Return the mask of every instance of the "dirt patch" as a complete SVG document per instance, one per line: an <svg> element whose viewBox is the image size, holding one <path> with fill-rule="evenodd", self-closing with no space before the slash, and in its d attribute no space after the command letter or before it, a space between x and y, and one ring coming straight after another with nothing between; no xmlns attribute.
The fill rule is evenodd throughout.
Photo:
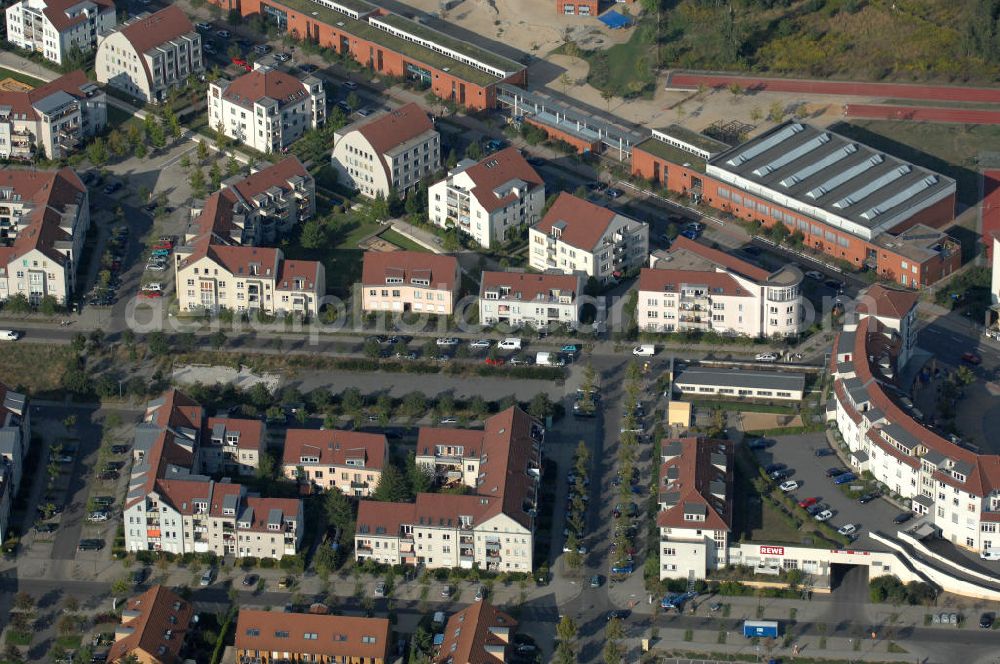
<svg viewBox="0 0 1000 664"><path fill-rule="evenodd" d="M740 415L743 431L765 430L786 427L796 427L804 425L799 415L751 412L741 412Z"/></svg>
<svg viewBox="0 0 1000 664"><path fill-rule="evenodd" d="M75 355L69 346L59 346L31 343L19 341L13 351L0 354L0 381L18 390L22 389L33 395L60 389L62 378L68 362Z"/></svg>
<svg viewBox="0 0 1000 664"><path fill-rule="evenodd" d="M377 235L375 235L359 243L359 247L365 250L383 253L399 251L400 247L384 239Z"/></svg>
<svg viewBox="0 0 1000 664"><path fill-rule="evenodd" d="M34 87L10 77L0 80L0 91L5 92L24 92L33 90Z"/></svg>

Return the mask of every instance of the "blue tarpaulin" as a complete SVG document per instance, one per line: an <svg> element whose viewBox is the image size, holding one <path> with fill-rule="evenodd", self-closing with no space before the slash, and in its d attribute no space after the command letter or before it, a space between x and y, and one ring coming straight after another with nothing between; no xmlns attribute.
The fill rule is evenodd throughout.
<svg viewBox="0 0 1000 664"><path fill-rule="evenodd" d="M631 20L627 17L619 13L615 10L611 10L599 17L599 20L605 24L610 28L615 29L624 28L631 25Z"/></svg>

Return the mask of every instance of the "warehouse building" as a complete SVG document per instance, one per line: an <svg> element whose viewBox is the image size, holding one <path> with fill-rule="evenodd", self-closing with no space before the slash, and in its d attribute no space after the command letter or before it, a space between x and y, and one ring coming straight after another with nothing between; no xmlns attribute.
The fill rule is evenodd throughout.
<svg viewBox="0 0 1000 664"><path fill-rule="evenodd" d="M799 402L804 398L805 388L805 376L800 373L704 367L686 369L673 380L674 389L685 396L696 397L719 397L729 399L754 399Z"/></svg>

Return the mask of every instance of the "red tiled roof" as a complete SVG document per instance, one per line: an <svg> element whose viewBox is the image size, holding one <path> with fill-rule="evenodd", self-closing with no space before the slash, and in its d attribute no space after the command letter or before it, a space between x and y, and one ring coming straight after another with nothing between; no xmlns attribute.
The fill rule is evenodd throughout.
<svg viewBox="0 0 1000 664"><path fill-rule="evenodd" d="M360 500L358 507L356 534L360 536L383 536L395 537L400 535L402 524L410 524L415 523L416 505L412 503L395 503L370 500Z"/></svg>
<svg viewBox="0 0 1000 664"><path fill-rule="evenodd" d="M258 651L313 655L343 661L386 661L389 652L390 624L388 619L330 615L325 615L240 609L235 636L235 648L239 651Z"/></svg>
<svg viewBox="0 0 1000 664"><path fill-rule="evenodd" d="M81 4L79 0L46 0L43 13L57 31L64 31L87 20L87 16L82 12L71 18L67 14L67 10ZM113 0L90 0L100 8L101 13L108 11L114 12L115 8Z"/></svg>
<svg viewBox="0 0 1000 664"><path fill-rule="evenodd" d="M176 389L168 389L159 400L152 401L147 407L144 420L165 428L172 428L185 427L198 430L201 426L204 413L203 408L193 399Z"/></svg>
<svg viewBox="0 0 1000 664"><path fill-rule="evenodd" d="M505 647L510 645L512 636L518 624L510 615L500 611L483 599L451 615L443 631L444 639L439 647L434 661L441 664L448 662L455 664L496 664L505 661L505 657L489 652L486 648ZM502 630L510 630L506 635L502 635Z"/></svg>
<svg viewBox="0 0 1000 664"><path fill-rule="evenodd" d="M320 272L322 268L322 263L318 261L292 260L281 260L279 264L278 274L275 286L276 290L283 291L313 290L320 279ZM301 286L296 288L295 281L300 280Z"/></svg>
<svg viewBox="0 0 1000 664"><path fill-rule="evenodd" d="M268 166L229 186L228 189L234 189L244 200L249 200L273 187L277 187L284 190L288 189L288 181L294 177L310 178L308 172L297 157L292 155L274 164Z"/></svg>
<svg viewBox="0 0 1000 664"><path fill-rule="evenodd" d="M299 101L308 96L308 92L301 81L290 75L279 70L264 67L247 73L230 82L222 93L222 97L226 100L246 108L252 108L255 103L265 99L272 99L278 102L278 108L280 109L291 103Z"/></svg>
<svg viewBox="0 0 1000 664"><path fill-rule="evenodd" d="M914 291L906 291L888 288L880 284L875 284L857 298L856 311L860 314L867 314L885 318L901 319L917 304L918 294Z"/></svg>
<svg viewBox="0 0 1000 664"><path fill-rule="evenodd" d="M482 271L480 297L488 290L499 289L502 285L511 288L508 296L499 299L516 299L526 303L536 300L540 296L546 300L552 291L558 291L563 295L569 294L574 297L581 294L581 279L578 275L544 274L517 272Z"/></svg>
<svg viewBox="0 0 1000 664"><path fill-rule="evenodd" d="M556 200L544 217L532 228L549 236L554 225L560 223L564 225L560 234L560 241L589 252L593 250L616 216L615 212L562 191Z"/></svg>
<svg viewBox="0 0 1000 664"><path fill-rule="evenodd" d="M422 456L433 455L435 446L440 444L445 445L462 446L464 457L477 458L483 455L484 432L480 430L468 429L459 429L444 427L421 427L418 432L418 437L416 449L416 456Z"/></svg>
<svg viewBox="0 0 1000 664"><path fill-rule="evenodd" d="M694 253L713 263L756 281L762 282L767 280L771 273L718 249L714 249L683 236L678 236L672 242L668 252L684 250Z"/></svg>
<svg viewBox="0 0 1000 664"><path fill-rule="evenodd" d="M301 456L312 456L319 457L319 461L314 465L346 466L348 458L362 460L362 468L381 470L385 462L388 444L385 435L332 429L323 430L305 429L288 429L285 439L282 463L287 466L301 465Z"/></svg>
<svg viewBox="0 0 1000 664"><path fill-rule="evenodd" d="M297 520L301 501L297 499L249 497L245 499L245 505L253 511L253 518L249 530L259 532L268 532L268 519L271 510L279 510L285 519L290 517ZM236 518L243 516L238 513ZM304 524L298 524L300 528Z"/></svg>
<svg viewBox="0 0 1000 664"><path fill-rule="evenodd" d="M62 91L78 99L84 98L85 94L79 89L89 82L83 70L77 70L59 77L35 89L23 91L0 91L0 106L10 106L13 113L25 115L28 119L37 120L39 116L32 105L56 92Z"/></svg>
<svg viewBox="0 0 1000 664"><path fill-rule="evenodd" d="M209 436L216 425L223 424L228 432L239 432L237 448L258 451L263 450L264 434L264 423L258 419L242 419L223 417L208 418L207 429Z"/></svg>
<svg viewBox="0 0 1000 664"><path fill-rule="evenodd" d="M160 45L186 34L194 32L194 26L179 6L171 4L165 8L150 15L136 20L121 27L120 31L135 50L146 74L147 79L153 80L146 59L143 54Z"/></svg>
<svg viewBox="0 0 1000 664"><path fill-rule="evenodd" d="M276 279L278 271L278 250L274 248L246 246L230 246L215 244L211 244L207 249L206 255L214 261L236 276L251 277L251 266L256 266L257 270L256 276ZM194 253L188 262L192 262L196 259Z"/></svg>
<svg viewBox="0 0 1000 664"><path fill-rule="evenodd" d="M639 291L662 292L678 292L682 285L704 285L710 290L711 294L719 295L752 297L751 293L747 292L735 278L723 272L644 268L640 270Z"/></svg>
<svg viewBox="0 0 1000 664"><path fill-rule="evenodd" d="M354 128L367 140L377 154L381 156L394 148L415 138L426 132L434 130L434 126L427 114L421 107L414 103L408 103L403 106L358 125Z"/></svg>
<svg viewBox="0 0 1000 664"><path fill-rule="evenodd" d="M847 398L846 390L841 379L837 379L834 384L836 397L844 407L844 409L848 416L856 425L861 423L862 415L852 406Z"/></svg>
<svg viewBox="0 0 1000 664"><path fill-rule="evenodd" d="M458 285L458 262L453 256L414 251L379 252L366 251L363 258L362 284L365 286L386 285L386 277L398 277L403 279L403 285L409 285L412 278L430 280L428 288L453 291Z"/></svg>
<svg viewBox="0 0 1000 664"><path fill-rule="evenodd" d="M108 652L107 662L117 662L136 652L146 653L149 658L139 657L140 661L160 662L170 664L181 661L179 653L183 646L193 613L192 605L170 590L160 585L156 585L140 595L127 601L122 618L122 630L130 632L124 636L119 636ZM127 617L134 613L136 617Z"/></svg>
<svg viewBox="0 0 1000 664"><path fill-rule="evenodd" d="M544 185L543 180L525 159L517 148L509 147L484 158L474 166L467 168L464 172L474 183L471 193L483 208L490 211L503 207L517 198L511 191L499 197L493 192L513 180L522 180L528 185L527 192Z"/></svg>
<svg viewBox="0 0 1000 664"><path fill-rule="evenodd" d="M661 527L682 528L696 528L714 530L729 530L732 522L733 453L731 443L725 440L689 437L676 439L664 439L661 443L661 449L666 453L669 445L676 444L680 445L680 454L661 464L659 471L659 491L661 495L677 493L677 499L674 504L660 511L657 517L657 525ZM685 505L696 505L704 508L705 521L685 521ZM711 485L712 481L722 481L725 486L725 495L721 502L712 496ZM721 470L712 463L712 455L719 453L720 447L725 458L726 470Z"/></svg>
<svg viewBox="0 0 1000 664"><path fill-rule="evenodd" d="M32 208L22 222L25 226L18 233L3 269L13 260L33 250L38 250L60 265L64 264L65 256L53 246L59 241L72 239L59 225L61 218L59 214L66 211L67 206L78 204L83 205L87 190L83 183L72 169L65 167L56 171L43 171L6 168L0 169L0 188L11 188L24 202L32 204Z"/></svg>

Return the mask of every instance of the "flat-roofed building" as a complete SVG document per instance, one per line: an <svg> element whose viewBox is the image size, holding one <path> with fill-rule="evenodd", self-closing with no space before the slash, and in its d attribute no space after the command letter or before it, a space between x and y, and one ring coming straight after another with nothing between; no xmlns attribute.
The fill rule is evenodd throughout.
<svg viewBox="0 0 1000 664"><path fill-rule="evenodd" d="M543 180L525 159L517 148L510 147L484 157L481 161L464 160L448 173L447 178L430 186L428 193L428 213L431 223L444 228L454 227L474 240L482 247L487 248L511 240L522 226L534 224L539 220L545 201L545 188Z"/></svg>
<svg viewBox="0 0 1000 664"><path fill-rule="evenodd" d="M707 367L685 368L673 381L673 388L685 397L694 398L752 399L796 402L800 402L804 399L805 381L805 374L781 371L749 370Z"/></svg>
<svg viewBox="0 0 1000 664"><path fill-rule="evenodd" d="M280 662L309 662L365 664L385 664L390 652L390 621L385 618L376 618L244 609L239 611L234 642L237 663L276 664Z"/></svg>

